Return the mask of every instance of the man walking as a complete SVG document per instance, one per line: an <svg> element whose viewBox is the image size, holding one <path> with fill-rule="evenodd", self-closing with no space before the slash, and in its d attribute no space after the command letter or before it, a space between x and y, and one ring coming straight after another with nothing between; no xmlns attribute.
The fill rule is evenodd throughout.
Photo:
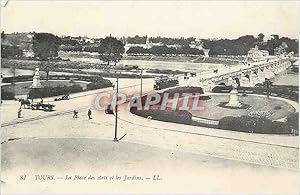
<svg viewBox="0 0 300 195"><path fill-rule="evenodd" d="M89 108L88 113L88 115L89 119L93 119L91 117L92 112Z"/></svg>
<svg viewBox="0 0 300 195"><path fill-rule="evenodd" d="M73 112L73 118L78 118L77 114L79 113L75 110Z"/></svg>
<svg viewBox="0 0 300 195"><path fill-rule="evenodd" d="M18 118L21 118L21 112L22 112L20 108L18 111Z"/></svg>

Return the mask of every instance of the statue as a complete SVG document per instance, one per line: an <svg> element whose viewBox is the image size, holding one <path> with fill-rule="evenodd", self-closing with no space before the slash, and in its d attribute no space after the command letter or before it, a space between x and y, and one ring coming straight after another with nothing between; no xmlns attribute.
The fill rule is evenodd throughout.
<svg viewBox="0 0 300 195"><path fill-rule="evenodd" d="M238 97L238 92L237 90L238 84L235 79L233 79L232 84L233 89L230 92L230 99L228 103L227 102L226 106L235 107L240 107L243 105L239 102Z"/></svg>
<svg viewBox="0 0 300 195"><path fill-rule="evenodd" d="M33 77L33 83L31 87L32 88L41 88L42 86L40 82L40 79L39 68L36 68L35 71L35 73Z"/></svg>

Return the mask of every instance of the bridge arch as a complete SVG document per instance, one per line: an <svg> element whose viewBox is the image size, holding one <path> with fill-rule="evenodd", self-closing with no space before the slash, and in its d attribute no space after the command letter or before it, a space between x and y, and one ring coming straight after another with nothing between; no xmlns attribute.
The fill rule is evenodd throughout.
<svg viewBox="0 0 300 195"><path fill-rule="evenodd" d="M249 79L250 79L250 74L249 73L245 73L244 76L245 77Z"/></svg>

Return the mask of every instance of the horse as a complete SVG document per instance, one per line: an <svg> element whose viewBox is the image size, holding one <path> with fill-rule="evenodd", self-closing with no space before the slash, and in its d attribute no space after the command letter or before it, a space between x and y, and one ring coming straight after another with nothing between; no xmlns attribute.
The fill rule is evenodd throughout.
<svg viewBox="0 0 300 195"><path fill-rule="evenodd" d="M196 73L194 72L189 73L191 74L191 78L192 77L196 76Z"/></svg>
<svg viewBox="0 0 300 195"><path fill-rule="evenodd" d="M25 108L26 105L28 109L29 108L31 104L29 100L28 99L24 100L26 99L19 99L20 104L21 102L20 108L21 108L23 104L23 108Z"/></svg>

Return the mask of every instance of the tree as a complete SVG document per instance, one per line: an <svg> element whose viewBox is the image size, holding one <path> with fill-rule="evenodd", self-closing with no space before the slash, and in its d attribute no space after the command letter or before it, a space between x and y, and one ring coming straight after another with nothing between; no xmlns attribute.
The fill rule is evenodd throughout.
<svg viewBox="0 0 300 195"><path fill-rule="evenodd" d="M279 38L279 35L275 34L270 35L276 40L280 39Z"/></svg>
<svg viewBox="0 0 300 195"><path fill-rule="evenodd" d="M41 67L46 73L46 81L48 81L50 71L52 67L51 66L49 62L50 61L41 61Z"/></svg>
<svg viewBox="0 0 300 195"><path fill-rule="evenodd" d="M15 46L5 45L1 45L1 57L4 58L10 58L21 57L23 54L23 52L19 47Z"/></svg>
<svg viewBox="0 0 300 195"><path fill-rule="evenodd" d="M5 33L4 32L3 30L1 34L1 39L3 39L3 41L6 37Z"/></svg>
<svg viewBox="0 0 300 195"><path fill-rule="evenodd" d="M267 91L267 98L269 98L270 94L270 87L272 86L272 82L268 79L266 79L266 81L262 84L266 87Z"/></svg>
<svg viewBox="0 0 300 195"><path fill-rule="evenodd" d="M128 49L126 53L129 54L136 54L134 55L141 54L143 55L149 53L149 51L148 50L138 46L136 47L131 47Z"/></svg>
<svg viewBox="0 0 300 195"><path fill-rule="evenodd" d="M259 35L258 33L258 37L259 41L261 41L262 42L265 36L263 35L265 34L260 33Z"/></svg>
<svg viewBox="0 0 300 195"><path fill-rule="evenodd" d="M109 66L111 61L116 63L121 60L122 56L122 55L125 51L124 44L120 41L118 40L114 37L108 36L110 37L107 37L100 42L100 45L98 49L98 53L101 55L99 57L101 61L107 62L107 63Z"/></svg>
<svg viewBox="0 0 300 195"><path fill-rule="evenodd" d="M32 49L36 58L38 58L41 62L41 68L45 70L47 76L47 80L48 82L49 73L51 69L49 62L49 60L53 58L58 56L58 49L61 43L61 39L58 37L52 34L48 33L34 33L33 40L33 44Z"/></svg>
<svg viewBox="0 0 300 195"><path fill-rule="evenodd" d="M59 46L61 43L61 39L58 37L52 34L48 33L35 33L33 37L33 44L32 49L34 53L35 57L36 57L43 61L48 60L50 59L58 56L58 50Z"/></svg>

